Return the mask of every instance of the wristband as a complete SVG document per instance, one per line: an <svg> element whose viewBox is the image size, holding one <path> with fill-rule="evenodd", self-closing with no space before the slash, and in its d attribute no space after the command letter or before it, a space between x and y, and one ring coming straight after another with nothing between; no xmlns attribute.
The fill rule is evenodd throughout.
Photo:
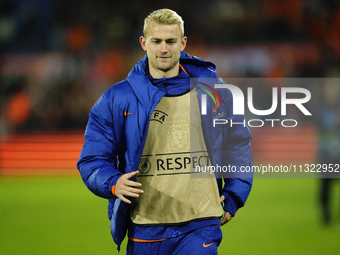
<svg viewBox="0 0 340 255"><path fill-rule="evenodd" d="M115 191L116 184L115 186L114 184L111 188L111 191L114 196L116 196Z"/></svg>

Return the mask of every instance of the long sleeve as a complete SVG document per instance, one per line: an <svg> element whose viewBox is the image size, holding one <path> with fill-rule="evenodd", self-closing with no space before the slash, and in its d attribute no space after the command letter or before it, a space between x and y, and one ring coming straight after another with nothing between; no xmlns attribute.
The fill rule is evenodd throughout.
<svg viewBox="0 0 340 255"><path fill-rule="evenodd" d="M113 196L111 188L122 174L122 173L117 170L117 144L114 127L112 112L112 107L110 103L113 100L109 97L110 93L104 93L99 99L90 111L89 118L84 137L85 141L77 165L82 178L87 187L95 194L104 198L112 198Z"/></svg>

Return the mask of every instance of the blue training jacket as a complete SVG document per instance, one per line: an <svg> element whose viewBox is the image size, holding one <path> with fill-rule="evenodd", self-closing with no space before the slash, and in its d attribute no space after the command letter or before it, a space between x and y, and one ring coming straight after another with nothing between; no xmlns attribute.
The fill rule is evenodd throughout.
<svg viewBox="0 0 340 255"><path fill-rule="evenodd" d="M165 95L163 91L151 84L147 71L148 62L146 54L132 69L126 79L114 85L104 92L90 111L89 118L85 133L85 141L77 165L84 183L93 193L101 197L109 199L108 214L111 221L111 234L119 249L121 243L125 237L129 222L128 205L112 194L111 188L122 174L138 170L146 138L150 117L161 98ZM211 161L213 166L232 166L239 171L241 166L252 166L252 158L250 146L251 135L247 126L241 125L217 125L213 128L213 119L220 115L230 123L231 119L235 123L241 123L245 120L243 115L233 115L233 100L231 92L227 89L216 89L223 103L214 113L210 111L214 106L213 100L207 100L207 115L202 115L202 127L206 144ZM238 209L245 204L252 186L252 178L248 175L244 178L224 178L224 186L221 178L217 178L218 187L221 195L225 196L223 209L234 215ZM180 63L198 86L201 78L212 87L217 83L224 83L223 79L217 78L215 65L200 58L189 56L186 52L181 52ZM198 89L198 98L205 91Z"/></svg>

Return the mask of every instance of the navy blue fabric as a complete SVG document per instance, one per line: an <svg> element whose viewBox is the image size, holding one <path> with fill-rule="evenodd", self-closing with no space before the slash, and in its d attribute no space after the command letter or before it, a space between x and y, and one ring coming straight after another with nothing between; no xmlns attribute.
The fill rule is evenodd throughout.
<svg viewBox="0 0 340 255"><path fill-rule="evenodd" d="M144 254L153 255L218 255L217 249L222 239L222 233L221 229L219 225L210 225L210 226L199 228L195 230L179 236L174 238L167 239L163 241L153 242L137 242L130 240L128 241L127 250L127 255L146 255Z"/></svg>
<svg viewBox="0 0 340 255"><path fill-rule="evenodd" d="M108 214L111 221L111 231L114 241L119 247L126 234L130 220L128 211L129 206L111 193L111 188L122 174L134 171L138 169L146 138L150 116L160 100L167 92L152 84L147 73L147 56L145 55L132 69L126 79L109 88L98 100L91 110L84 137L85 142L78 161L77 167L86 186L95 194L101 197L109 199ZM229 164L238 168L244 165L252 165L252 160L250 145L251 135L248 128L241 125L230 127L226 125L219 125L216 129L212 127L214 114L210 112L202 118L202 127L208 151L213 164L225 165ZM220 194L225 194L224 209L234 215L238 209L244 205L252 186L252 178L225 178L223 186L222 179L217 179ZM195 78L198 85L201 78L213 78L210 85L224 82L216 76L214 64L181 52L180 62L191 78ZM233 116L232 111L232 93L226 89L219 89L219 93L223 102L223 106L219 107L217 113L223 113L226 119L241 122L245 118L241 115ZM212 102L208 100L208 107L213 107ZM203 90L197 90L199 98Z"/></svg>
<svg viewBox="0 0 340 255"><path fill-rule="evenodd" d="M215 219L202 219L183 224L167 226L147 226L137 225L130 222L128 230L128 237L133 238L147 240L155 240L169 238L177 237L178 236L194 230L198 228L205 227L211 225L221 224L221 219Z"/></svg>
<svg viewBox="0 0 340 255"><path fill-rule="evenodd" d="M180 74L174 77L156 79L152 78L149 74L149 78L152 84L164 92L166 96L175 96L183 94L189 91L190 91L190 77L185 72L180 69Z"/></svg>

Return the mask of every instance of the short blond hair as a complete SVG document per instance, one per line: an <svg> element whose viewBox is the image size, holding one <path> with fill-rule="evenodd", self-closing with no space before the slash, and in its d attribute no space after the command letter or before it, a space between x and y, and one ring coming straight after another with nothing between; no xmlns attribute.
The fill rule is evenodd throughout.
<svg viewBox="0 0 340 255"><path fill-rule="evenodd" d="M182 38L184 35L184 22L181 16L176 13L175 11L169 9L163 8L165 9L161 9L154 11L147 16L144 21L143 33L145 37L147 33L147 31L151 22L154 21L160 24L170 25L175 24L179 26Z"/></svg>

